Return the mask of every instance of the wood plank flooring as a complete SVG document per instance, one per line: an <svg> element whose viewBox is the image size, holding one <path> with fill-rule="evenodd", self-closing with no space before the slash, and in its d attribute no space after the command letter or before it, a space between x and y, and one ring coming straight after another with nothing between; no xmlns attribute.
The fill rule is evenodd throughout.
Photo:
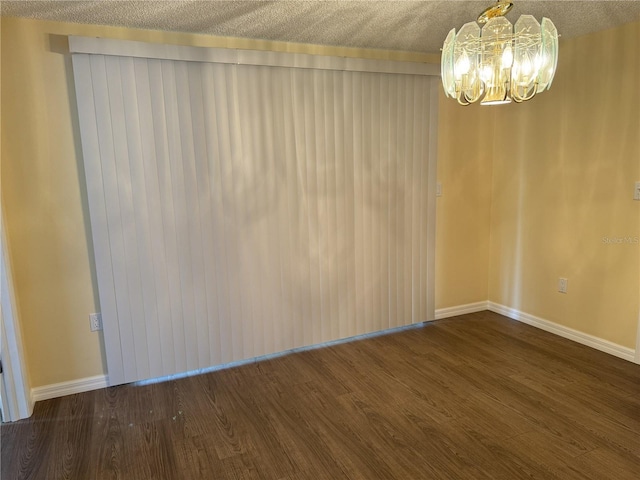
<svg viewBox="0 0 640 480"><path fill-rule="evenodd" d="M440 321L387 335L301 352L199 376L144 386L125 385L36 403L33 418L1 427L1 479L434 479L640 479L640 367L487 311Z"/></svg>

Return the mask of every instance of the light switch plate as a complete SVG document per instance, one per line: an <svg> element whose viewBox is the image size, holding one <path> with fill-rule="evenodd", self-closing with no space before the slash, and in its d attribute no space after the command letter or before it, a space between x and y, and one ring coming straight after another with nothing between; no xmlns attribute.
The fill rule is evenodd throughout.
<svg viewBox="0 0 640 480"><path fill-rule="evenodd" d="M640 181L636 181L638 182L635 182L634 195L634 200L640 200Z"/></svg>

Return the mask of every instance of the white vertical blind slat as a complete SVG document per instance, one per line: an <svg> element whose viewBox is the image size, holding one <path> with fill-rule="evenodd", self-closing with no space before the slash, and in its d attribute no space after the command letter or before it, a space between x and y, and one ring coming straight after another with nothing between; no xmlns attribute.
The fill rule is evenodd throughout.
<svg viewBox="0 0 640 480"><path fill-rule="evenodd" d="M240 325L248 329L247 335L239 334L242 342L242 352L239 358L255 356L259 340L262 336L262 331L258 330L259 302L258 278L259 265L252 263L252 252L256 253L256 260L259 260L258 249L259 245L256 240L256 234L257 222L253 222L255 211L258 205L258 192L254 189L256 145L259 133L252 128L253 114L252 107L252 98L248 97L253 93L251 67L245 72L245 67L233 67L234 81L232 85L238 86L232 97L234 101L236 120L237 118L235 145L238 149L238 155L234 159L234 166L238 174L234 176L234 185L236 196L236 200L240 206L240 214L238 218L240 228L238 242L240 249L240 270L242 281L240 288L243 295L243 317Z"/></svg>
<svg viewBox="0 0 640 480"><path fill-rule="evenodd" d="M271 293L272 286L269 280L269 260L268 249L269 239L267 231L269 200L268 196L269 182L272 172L267 173L265 166L269 148L267 144L270 140L266 132L268 127L263 117L265 113L261 107L262 101L262 85L259 68L250 66L251 73L246 75L250 80L247 85L248 90L245 97L248 101L245 106L251 120L248 132L253 132L253 140L247 143L251 146L251 154L246 160L245 166L250 172L250 188L254 193L247 197L252 199L251 208L248 213L253 221L251 251L255 253L251 266L251 271L254 312L253 321L253 356L262 355L266 352L266 342L265 333L269 328L268 297ZM241 71L246 68L240 67Z"/></svg>
<svg viewBox="0 0 640 480"><path fill-rule="evenodd" d="M371 145L370 188L371 236L371 253L372 277L376 283L371 288L373 323L370 330L375 331L385 328L383 321L382 300L380 293L383 288L382 266L380 249L381 243L381 225L383 221L384 209L381 200L381 165L383 153L381 149L382 144L381 140L383 125L383 119L381 113L381 103L384 101L381 96L381 84L382 76L371 75L371 97L375 100L371 102L372 110L369 120L371 128Z"/></svg>
<svg viewBox="0 0 640 480"><path fill-rule="evenodd" d="M334 75L334 81L340 85L342 96L334 98L334 115L343 118L343 123L334 122L334 126L336 138L336 167L337 188L340 193L337 205L337 228L342 234L338 243L338 260L342 265L338 288L340 315L340 337L347 337L355 334L353 301L351 294L353 287L352 275L353 269L353 258L351 254L354 250L353 243L352 203L353 189L353 174L352 147L349 139L353 137L349 129L353 121L352 112L347 106L351 97L350 84L350 77L348 73Z"/></svg>
<svg viewBox="0 0 640 480"><path fill-rule="evenodd" d="M151 205L160 205L160 197L158 181L157 162L158 155L153 127L150 79L150 62L143 59L134 60L136 90L133 102L137 103L138 126L141 138L141 162L143 167L147 209L150 247L149 254L152 260L152 278L146 288L154 286L155 313L149 316L155 316L157 332L148 332L148 338L150 345L154 345L151 361L151 374L157 376L167 371L173 371L174 358L171 331L171 315L172 307L170 302L169 287L165 250L162 211L158 208L147 208ZM158 337L149 341L156 333ZM152 326L154 319L150 318Z"/></svg>
<svg viewBox="0 0 640 480"><path fill-rule="evenodd" d="M403 201L404 203L404 263L403 261L404 279L403 289L404 297L404 310L405 314L403 322L413 322L413 306L412 301L413 285L412 281L413 253L412 231L413 201L413 171L414 151L413 130L414 108L415 107L413 77L407 77L406 111L409 118L406 125L405 140L407 148L405 155L405 175L404 184L405 188Z"/></svg>
<svg viewBox="0 0 640 480"><path fill-rule="evenodd" d="M332 202L333 223L330 227L330 232L334 237L333 263L335 270L332 282L333 291L334 329L333 337L338 338L348 336L348 317L345 291L348 266L348 258L344 255L347 232L344 220L345 212L345 187L344 162L339 161L344 157L344 133L339 122L330 122L330 129L334 144L333 150L331 154L332 170L331 180L333 184L333 192L327 193ZM342 106L345 102L344 84L342 80L343 74L331 71L330 75L334 88L334 94L329 96L328 100L331 106L331 119L343 115Z"/></svg>
<svg viewBox="0 0 640 480"><path fill-rule="evenodd" d="M335 204L337 192L335 186L335 139L333 133L333 123L330 119L335 117L333 110L333 97L340 94L335 91L333 79L330 71L323 71L321 75L322 80L321 93L323 107L322 112L322 129L324 134L319 137L319 141L321 156L318 163L323 164L321 186L325 220L323 226L323 232L325 237L322 266L324 274L325 312L323 323L326 327L324 336L327 340L338 337L338 325L339 317L336 301L337 297L336 284L337 271L340 267L336 257L337 250L336 245L336 238L338 233L335 227Z"/></svg>
<svg viewBox="0 0 640 480"><path fill-rule="evenodd" d="M198 365L207 364L211 362L213 340L210 325L215 326L217 322L217 295L214 286L216 281L211 278L217 270L213 253L211 218L212 199L207 158L206 133L204 123L202 79L203 74L201 65L189 63L186 65L188 88L182 92L189 95L182 101L189 106L191 132L193 139L192 161L189 171L191 177L189 184L195 232L192 237L192 253L197 253L193 258L194 266L194 289L196 293L196 329L198 345Z"/></svg>
<svg viewBox="0 0 640 480"><path fill-rule="evenodd" d="M188 370L197 369L202 356L201 351L204 333L200 330L205 314L203 304L203 288L204 278L200 228L196 177L192 119L189 99L188 62L175 62L176 95L176 109L179 128L177 137L180 153L174 160L175 169L171 172L176 176L176 196L181 214L177 216L180 222L178 236L182 254L180 258L183 278L182 290L186 308L184 321L185 343Z"/></svg>
<svg viewBox="0 0 640 480"><path fill-rule="evenodd" d="M370 227L370 205L371 187L370 183L371 161L371 143L372 139L370 122L371 116L371 102L375 100L371 95L370 76L362 74L360 80L359 90L361 111L360 116L357 120L361 127L361 134L358 139L360 146L358 165L360 169L357 174L361 188L359 202L356 208L356 213L360 218L362 235L360 247L362 251L361 265L357 268L362 268L361 291L362 310L360 331L370 332L370 326L373 320L372 293L369 288L372 277L371 250L372 237Z"/></svg>
<svg viewBox="0 0 640 480"><path fill-rule="evenodd" d="M398 148L398 128L400 121L390 121L389 130L389 142L388 183L389 187L388 192L388 212L387 235L388 241L386 254L389 268L388 278L389 286L388 294L389 302L389 327L395 327L398 321L397 312L397 271L396 252L397 248L396 235L397 231L396 206L398 201L397 188L397 173L398 163L401 159ZM398 79L395 77L389 77L389 115L390 119L394 119L398 118L397 111L397 93L399 90Z"/></svg>
<svg viewBox="0 0 640 480"><path fill-rule="evenodd" d="M324 76L324 72L312 72L313 84L313 90L311 101L314 123L313 141L314 149L308 158L314 166L315 178L314 192L317 211L317 219L315 236L317 243L317 259L319 290L318 294L320 309L319 315L318 336L313 339L314 342L325 341L330 337L330 294L327 276L327 265L328 240L326 194L326 145L325 122L325 108L324 95L326 88Z"/></svg>
<svg viewBox="0 0 640 480"><path fill-rule="evenodd" d="M222 223L224 219L224 208L221 173L219 161L220 153L220 146L219 129L216 114L217 100L214 89L214 64L203 64L203 68L201 85L202 93L202 129L206 144L206 168L209 191L209 199L208 218L202 220L208 223L207 242L209 248L205 249L207 257L206 273L209 279L208 289L211 293L209 312L216 319L209 327L210 361L213 365L223 363L225 358L229 358L225 344L229 334L228 324L228 293L226 289L227 282L226 249L224 238L224 228Z"/></svg>
<svg viewBox="0 0 640 480"><path fill-rule="evenodd" d="M303 324L308 315L305 309L309 302L303 301L301 290L307 283L307 263L300 261L300 225L299 216L301 195L300 191L301 183L295 132L299 117L299 105L294 94L294 70L283 71L281 87L282 91L282 112L285 144L286 175L285 182L287 212L283 217L287 228L279 231L284 232L288 230L288 247L283 251L284 267L284 274L288 281L284 286L287 293L286 305L290 322L285 329L288 340L287 344L293 348L303 346Z"/></svg>
<svg viewBox="0 0 640 480"><path fill-rule="evenodd" d="M136 371L139 376L148 377L150 373L145 312L145 305L142 292L142 284L140 267L142 263L139 257L139 245L142 240L138 238L136 225L137 221L133 193L131 165L129 158L129 146L124 108L123 78L127 74L121 70L121 60L117 57L106 57L107 84L111 117L111 130L113 137L115 172L114 182L119 196L119 223L123 240L125 266L125 275L122 280L126 283L133 329L133 337Z"/></svg>
<svg viewBox="0 0 640 480"><path fill-rule="evenodd" d="M421 299L422 295L421 284L421 259L422 251L421 236L422 216L425 210L422 200L425 188L421 187L423 183L423 167L425 155L422 139L425 135L427 125L425 123L425 111L424 98L425 88L422 88L422 78L415 77L417 98L416 102L417 108L417 119L414 129L414 140L418 154L415 159L414 166L414 183L415 187L414 194L415 207L417 215L414 217L413 222L415 226L414 241L414 257L413 261L415 290L414 298L414 302L416 306L416 315L413 320L414 323L426 320L421 307Z"/></svg>
<svg viewBox="0 0 640 480"><path fill-rule="evenodd" d="M435 319L435 264L436 206L437 162L438 114L437 106L439 101L440 91L440 87L439 82L432 80L425 82L425 88L429 89L428 113L429 119L428 142L426 149L427 177L425 181L427 192L427 203L425 216L428 220L426 230L427 234L426 271L426 294L427 298L426 305L426 321L430 321Z"/></svg>
<svg viewBox="0 0 640 480"><path fill-rule="evenodd" d="M231 160L232 170L232 176L228 186L231 191L230 200L235 206L235 211L231 214L230 221L235 227L235 236L234 241L236 246L234 267L237 271L237 281L233 291L237 296L237 315L231 316L233 347L233 359L249 358L252 353L252 337L249 333L253 330L252 319L252 307L250 299L251 285L247 272L247 260L243 252L247 251L247 233L243 228L243 219L247 219L247 213L245 209L244 180L245 170L243 162L244 156L244 148L242 136L242 124L243 120L240 115L238 90L245 92L239 80L244 80L244 76L238 77L238 67L233 66L226 71L225 88L225 94L228 100L229 138L230 155L223 160ZM249 140L251 132L245 131L244 136ZM243 335L246 328L248 335Z"/></svg>
<svg viewBox="0 0 640 480"><path fill-rule="evenodd" d="M183 258L189 255L188 245L185 240L186 222L181 213L186 211L184 200L184 188L182 178L180 131L177 110L177 92L175 70L175 62L163 61L162 66L163 107L164 107L165 124L161 126L161 138L166 138L166 163L162 172L163 196L167 197L166 208L164 214L165 224L167 232L166 237L171 243L171 265L170 276L175 280L173 287L178 295L180 308L172 318L174 342L174 349L177 371L185 371L189 368L187 358L188 347L186 339L184 322L193 318L193 297L191 292L187 290L189 276L185 269Z"/></svg>
<svg viewBox="0 0 640 480"><path fill-rule="evenodd" d="M141 124L147 138L149 153L145 155L145 170L149 187L147 191L149 195L148 204L154 206L149 213L152 223L152 237L154 244L153 256L156 267L156 278L163 372L176 372L180 369L175 343L178 339L174 335L174 326L183 313L179 286L180 278L177 266L177 254L176 239L173 216L173 205L168 158L168 143L166 137L166 122L162 62L158 60L141 60L148 66L148 82L138 82L138 98L140 102ZM149 104L143 104L145 93L149 95Z"/></svg>
<svg viewBox="0 0 640 480"><path fill-rule="evenodd" d="M429 319L432 308L433 233L431 176L436 174L429 156L434 156L434 95L430 79L418 76L241 65L229 65L134 58L93 56L75 61L90 83L79 88L79 98L90 98L93 105L82 107L85 116L95 115L93 130L83 127L83 150L94 153L93 163L84 160L101 181L89 180L92 221L105 240L94 239L100 249L99 284L105 321L110 380L113 384L187 371Z"/></svg>
<svg viewBox="0 0 640 480"><path fill-rule="evenodd" d="M315 124L313 100L315 82L311 72L294 72L299 79L297 85L302 96L303 108L302 116L303 127L300 133L300 147L301 159L305 176L303 180L302 199L304 207L301 220L305 223L305 233L301 252L308 252L309 274L308 300L310 309L309 317L305 323L304 334L304 344L310 344L321 337L321 291L319 277L319 218L317 204L317 179L315 159Z"/></svg>
<svg viewBox="0 0 640 480"><path fill-rule="evenodd" d="M221 174L224 215L222 227L229 239L227 243L227 269L229 316L224 324L223 335L226 330L228 340L223 358L227 361L232 361L242 357L242 332L241 327L244 320L243 313L243 286L240 274L239 229L236 221L243 213L240 209L241 205L235 198L237 185L234 177L240 173L235 171L238 167L233 165L240 152L236 151L233 133L238 134L238 127L234 109L235 101L232 88L233 82L233 68L226 69L215 64L214 69L214 76L217 112L220 118L218 122L220 147L220 156L218 163Z"/></svg>
<svg viewBox="0 0 640 480"><path fill-rule="evenodd" d="M103 181L97 115L95 106L92 69L91 62L93 61L89 55L74 55L72 59L77 96L85 172L89 203L97 276L100 287L99 294L103 318L109 320L109 328L104 331L105 342L113 346L120 346L120 332L119 323L113 320L118 318L116 296L110 239L108 228L105 196ZM116 378L124 378L123 352L114 347L112 353L107 358L107 369Z"/></svg>
<svg viewBox="0 0 640 480"><path fill-rule="evenodd" d="M428 249L428 232L427 228L428 224L428 176L429 174L427 162L421 161L420 164L421 171L420 176L420 181L427 184L427 188L420 188L421 198L421 212L425 212L419 217L420 227L420 263L419 267L420 281L420 321L425 321L429 319L427 313L427 296L428 286L426 281L428 265L427 261ZM423 112L423 133L420 137L422 158L429 158L428 146L429 138L427 134L431 129L430 119L428 112ZM422 85L420 89L421 91L423 109L429 105L430 85L426 82L420 82Z"/></svg>
<svg viewBox="0 0 640 480"><path fill-rule="evenodd" d="M253 173L255 196L255 201L252 213L256 226L254 230L254 250L257 254L253 265L257 268L254 286L256 310L257 314L254 321L255 329L258 334L254 336L254 355L263 355L269 351L269 338L273 325L271 306L272 299L277 295L273 278L274 271L272 267L275 251L272 247L269 224L275 208L274 200L275 188L272 188L274 177L276 173L269 168L269 157L274 153L273 134L271 130L272 120L266 116L270 112L268 102L270 97L264 92L270 78L264 78L262 69L258 67L246 67L256 71L249 75L252 80L250 88L253 93L253 100L250 105L252 112L252 130L257 136L257 141L251 142L254 146L252 158L250 162Z"/></svg>
<svg viewBox="0 0 640 480"><path fill-rule="evenodd" d="M365 206L364 197L363 148L365 142L362 119L363 117L363 104L362 81L363 73L354 72L349 74L353 80L351 94L352 94L353 114L353 155L354 173L353 177L354 185L353 210L354 224L354 255L355 287L353 293L355 304L355 326L357 333L366 331L366 317L368 313L366 309L365 278L366 274L365 267L365 240L363 211Z"/></svg>
<svg viewBox="0 0 640 480"><path fill-rule="evenodd" d="M208 138L217 144L211 146L210 152L213 163L213 174L216 180L212 186L215 194L214 227L218 249L214 252L221 268L217 276L217 286L221 296L219 300L220 310L220 362L232 362L234 349L232 319L239 321L238 297L231 292L239 292L236 273L232 267L237 260L236 249L236 233L232 217L234 203L231 198L231 194L233 183L231 153L229 127L229 113L226 92L225 70L222 66L209 64L205 67L210 71L212 77L204 79L205 101L208 119L210 123Z"/></svg>
<svg viewBox="0 0 640 480"><path fill-rule="evenodd" d="M107 85L107 75L104 56L91 56L91 75L94 87L94 101L99 142L100 160L101 171L94 171L93 174L101 174L103 184L100 190L88 191L89 195L103 195L105 199L106 218L104 220L109 241L111 254L111 264L115 294L116 316L103 318L103 325L110 325L113 321L117 322L120 335L117 342L112 345L113 350L121 349L123 372L124 377L137 377L136 356L133 339L133 319L130 309L129 294L126 277L126 259L119 201L119 197L115 159L113 134L111 130L111 113L109 103L109 91Z"/></svg>
<svg viewBox="0 0 640 480"><path fill-rule="evenodd" d="M274 173L267 175L269 183L268 196L271 206L268 225L269 245L268 257L270 261L269 269L270 275L270 280L274 293L268 300L271 308L267 311L267 320L273 326L265 332L266 351L271 352L281 351L292 347L291 341L286 341L287 324L291 321L284 307L286 296L284 286L291 281L283 276L284 266L283 252L287 252L286 246L289 238L287 223L286 188L278 188L286 186L285 134L283 126L283 110L274 106L283 104L281 87L286 69L277 68L271 70L261 69L262 98L263 102L264 119L268 124L267 136L271 138L270 145L266 152L268 161L265 171Z"/></svg>
<svg viewBox="0 0 640 480"><path fill-rule="evenodd" d="M145 361L148 365L147 375L152 376L162 375L162 353L160 349L159 334L158 311L156 295L154 264L152 253L149 210L147 200L149 196L147 192L144 175L144 165L142 149L143 138L140 128L140 122L138 110L138 97L136 85L137 81L143 81L144 77L143 72L134 72L134 58L121 58L120 62L122 93L122 105L124 109L124 116L122 124L126 137L126 142L121 142L128 147L129 173L131 180L131 195L130 199L133 212L136 240L138 264L134 268L134 278L139 279L140 289L142 297L142 309L144 313L144 328L147 353Z"/></svg>
<svg viewBox="0 0 640 480"><path fill-rule="evenodd" d="M379 245L378 256L379 254L381 290L380 295L381 329L390 328L389 297L390 286L389 281L389 262L388 249L389 239L388 235L389 229L389 217L390 203L389 194L391 187L389 180L390 174L389 169L391 161L389 134L391 126L389 84L390 76L384 74L380 79L380 141L379 152L380 158L378 184L379 188L378 201L381 211L381 216L378 229Z"/></svg>

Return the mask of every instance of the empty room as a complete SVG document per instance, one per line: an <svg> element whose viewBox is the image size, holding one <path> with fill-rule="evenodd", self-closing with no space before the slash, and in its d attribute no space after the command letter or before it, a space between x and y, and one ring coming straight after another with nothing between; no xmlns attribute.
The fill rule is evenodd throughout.
<svg viewBox="0 0 640 480"><path fill-rule="evenodd" d="M0 188L1 197L0 478L9 480L320 479L483 479L636 480L640 467L640 1L590 1L284 1L198 0L0 1Z"/></svg>

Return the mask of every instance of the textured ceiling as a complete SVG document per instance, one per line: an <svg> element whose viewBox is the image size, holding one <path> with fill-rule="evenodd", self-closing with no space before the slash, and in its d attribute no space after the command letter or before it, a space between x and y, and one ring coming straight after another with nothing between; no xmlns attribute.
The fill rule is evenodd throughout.
<svg viewBox="0 0 640 480"><path fill-rule="evenodd" d="M493 0L471 1L375 1L371 0L349 1L336 0L330 1L216 1L194 0L189 1L119 0L85 1L14 1L0 0L0 7L2 16L17 16L70 22L219 35L316 44L438 53L448 31L476 18ZM640 19L640 0L606 1L515 1L515 6L507 17L514 23L521 14L533 14L539 21L543 15L552 19L562 37L567 38L608 28Z"/></svg>

